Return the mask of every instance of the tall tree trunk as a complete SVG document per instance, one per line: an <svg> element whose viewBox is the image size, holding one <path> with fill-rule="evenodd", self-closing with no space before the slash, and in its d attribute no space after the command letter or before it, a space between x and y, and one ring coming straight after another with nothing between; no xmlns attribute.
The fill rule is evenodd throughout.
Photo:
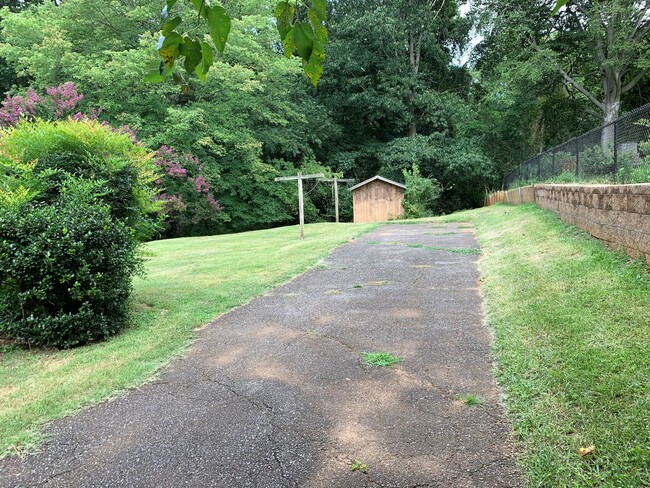
<svg viewBox="0 0 650 488"><path fill-rule="evenodd" d="M603 89L604 95L602 104L603 122L604 127L601 134L601 145L602 149L605 154L611 154L613 149L616 144L615 137L615 129L612 123L616 121L620 115L621 101L621 97L623 88L622 83L622 76L620 70L616 69L605 69L602 74L603 80Z"/></svg>
<svg viewBox="0 0 650 488"><path fill-rule="evenodd" d="M621 97L623 89L622 82L622 75L620 69L605 69L603 72L603 90L604 94L602 111L603 109L603 124L607 124L617 119L620 113Z"/></svg>

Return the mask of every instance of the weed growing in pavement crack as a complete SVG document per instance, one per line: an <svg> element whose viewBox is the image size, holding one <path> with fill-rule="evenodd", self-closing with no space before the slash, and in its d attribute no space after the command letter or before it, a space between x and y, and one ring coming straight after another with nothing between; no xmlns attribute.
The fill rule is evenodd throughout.
<svg viewBox="0 0 650 488"><path fill-rule="evenodd" d="M372 366L376 366L387 367L392 366L403 361L403 359L395 356L393 354L385 352L364 352L363 355L364 362L368 365Z"/></svg>
<svg viewBox="0 0 650 488"><path fill-rule="evenodd" d="M457 394L456 399L468 406L478 406L482 404L482 401L478 395L474 394L466 394L464 395L458 395Z"/></svg>
<svg viewBox="0 0 650 488"><path fill-rule="evenodd" d="M454 253L458 254L469 255L476 255L481 254L481 250L477 248L459 248L439 246L428 246L423 244L417 243L406 243L398 241L393 241L391 242L386 242L381 244L385 245L400 246L404 246L412 248L419 248L428 250L433 251L441 251Z"/></svg>
<svg viewBox="0 0 650 488"><path fill-rule="evenodd" d="M407 247L416 248L420 248L433 251L442 251L460 254L467 255L477 255L481 253L480 249L474 248L456 248L437 246L426 246L422 244L407 244Z"/></svg>
<svg viewBox="0 0 650 488"><path fill-rule="evenodd" d="M363 473L367 473L368 467L368 466L361 461L359 460L355 460L349 465L349 470L352 472L358 471Z"/></svg>
<svg viewBox="0 0 650 488"><path fill-rule="evenodd" d="M317 339L322 336L321 335L321 334L318 330L310 328L306 328L304 332L306 337L309 339Z"/></svg>

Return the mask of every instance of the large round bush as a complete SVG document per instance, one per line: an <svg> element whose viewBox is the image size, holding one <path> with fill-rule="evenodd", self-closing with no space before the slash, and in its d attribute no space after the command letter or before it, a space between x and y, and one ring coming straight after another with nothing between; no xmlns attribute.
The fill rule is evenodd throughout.
<svg viewBox="0 0 650 488"><path fill-rule="evenodd" d="M67 120L58 122L21 122L16 126L0 131L0 332L30 345L69 347L105 338L117 332L127 323L132 276L139 266L138 244L155 230L158 218L155 211L162 205L154 199L156 192L154 185L157 169L152 160L153 154L137 144L130 135L94 121Z"/></svg>
<svg viewBox="0 0 650 488"><path fill-rule="evenodd" d="M121 329L127 323L132 276L141 265L137 252L137 242L133 237L133 231L122 222L111 217L109 206L75 200L67 201L63 200L50 205L32 204L20 207L5 207L0 210L0 332L31 345L69 347L105 338Z"/></svg>
<svg viewBox="0 0 650 488"><path fill-rule="evenodd" d="M131 134L117 130L96 121L87 120L77 121L70 119L64 121L52 122L40 121L24 122L0 132L0 192L2 188L2 167L11 172L11 177L27 181L30 188L38 187L38 194L33 200L45 203L56 202L69 179L81 179L101 183L102 191L95 193L99 200L109 206L111 216L124 222L135 231L137 237L141 239L150 238L156 228L156 212L162 204L155 201L156 190L154 183L160 173L153 161L153 153L134 142Z"/></svg>

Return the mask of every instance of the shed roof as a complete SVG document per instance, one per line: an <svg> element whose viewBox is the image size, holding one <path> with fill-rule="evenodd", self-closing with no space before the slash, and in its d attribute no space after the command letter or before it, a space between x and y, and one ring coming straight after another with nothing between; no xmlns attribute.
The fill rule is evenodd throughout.
<svg viewBox="0 0 650 488"><path fill-rule="evenodd" d="M372 182L372 181L379 180L389 184L391 184L400 188L405 189L406 189L406 186L402 184L386 178L379 176L375 176L360 183L350 188L350 191L354 191L356 189L360 188L360 187Z"/></svg>

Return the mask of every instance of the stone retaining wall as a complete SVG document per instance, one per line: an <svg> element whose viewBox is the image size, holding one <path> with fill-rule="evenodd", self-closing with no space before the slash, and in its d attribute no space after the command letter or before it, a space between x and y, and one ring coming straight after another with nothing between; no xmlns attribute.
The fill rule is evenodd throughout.
<svg viewBox="0 0 650 488"><path fill-rule="evenodd" d="M614 248L623 250L634 258L644 256L650 264L650 184L622 185L535 185L524 189L532 188L535 204L557 213L563 221L575 225ZM507 198L511 204L527 203L531 198L521 198L521 202L515 198ZM509 193L519 191L513 189Z"/></svg>
<svg viewBox="0 0 650 488"><path fill-rule="evenodd" d="M641 184L637 185L535 185L536 204L557 213L563 221L577 226L614 248L623 250L633 257L644 256L650 264L650 184Z"/></svg>

